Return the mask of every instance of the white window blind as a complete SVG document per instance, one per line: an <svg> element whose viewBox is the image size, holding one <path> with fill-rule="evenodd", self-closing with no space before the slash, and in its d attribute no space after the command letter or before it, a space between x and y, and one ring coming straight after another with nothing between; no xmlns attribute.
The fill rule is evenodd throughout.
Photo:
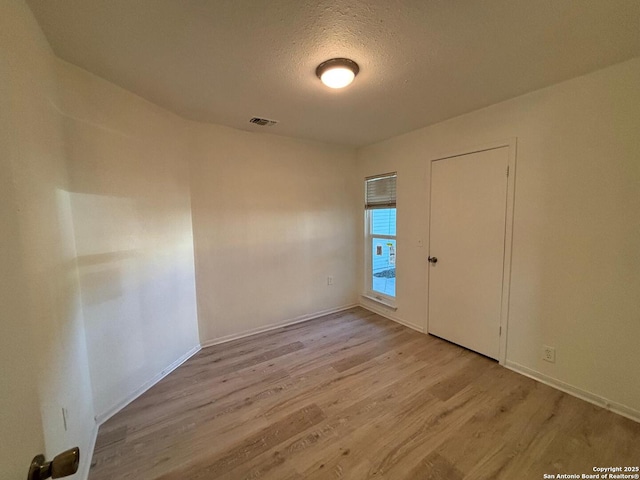
<svg viewBox="0 0 640 480"><path fill-rule="evenodd" d="M370 177L366 179L366 190L365 209L396 208L396 173L391 173L374 177Z"/></svg>

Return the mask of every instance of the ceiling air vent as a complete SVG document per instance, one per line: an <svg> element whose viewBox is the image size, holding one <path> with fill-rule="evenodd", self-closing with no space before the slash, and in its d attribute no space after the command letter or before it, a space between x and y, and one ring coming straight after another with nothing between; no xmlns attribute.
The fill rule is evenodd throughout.
<svg viewBox="0 0 640 480"><path fill-rule="evenodd" d="M254 117L250 119L250 123L262 126L272 126L277 124L278 122L274 120L265 119L265 118Z"/></svg>

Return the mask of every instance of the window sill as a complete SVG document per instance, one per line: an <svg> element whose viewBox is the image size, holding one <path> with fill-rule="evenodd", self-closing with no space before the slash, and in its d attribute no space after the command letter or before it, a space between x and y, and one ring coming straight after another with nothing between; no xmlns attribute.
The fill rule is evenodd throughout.
<svg viewBox="0 0 640 480"><path fill-rule="evenodd" d="M394 311L398 310L397 309L397 306L389 302L388 300L381 298L368 294L362 294L361 296L369 300L380 304Z"/></svg>

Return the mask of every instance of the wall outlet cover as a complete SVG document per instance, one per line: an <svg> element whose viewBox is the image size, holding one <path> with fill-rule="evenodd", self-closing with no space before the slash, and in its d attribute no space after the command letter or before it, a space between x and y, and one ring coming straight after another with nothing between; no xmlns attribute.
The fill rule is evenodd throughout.
<svg viewBox="0 0 640 480"><path fill-rule="evenodd" d="M551 363L555 363L555 348L550 346L543 345L542 359L546 361Z"/></svg>

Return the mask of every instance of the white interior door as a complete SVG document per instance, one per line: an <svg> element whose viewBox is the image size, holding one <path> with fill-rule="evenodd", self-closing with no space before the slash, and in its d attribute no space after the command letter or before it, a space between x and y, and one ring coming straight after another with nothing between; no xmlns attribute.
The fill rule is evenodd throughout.
<svg viewBox="0 0 640 480"><path fill-rule="evenodd" d="M495 359L499 358L500 340L500 329L506 225L508 148L505 147L434 161L431 168L430 241L428 325L428 332Z"/></svg>

